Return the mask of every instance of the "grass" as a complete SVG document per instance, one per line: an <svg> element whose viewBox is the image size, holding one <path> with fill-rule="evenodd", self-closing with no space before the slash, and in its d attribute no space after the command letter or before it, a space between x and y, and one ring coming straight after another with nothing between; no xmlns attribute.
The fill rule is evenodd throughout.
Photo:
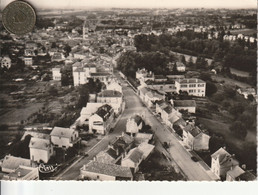
<svg viewBox="0 0 258 195"><path fill-rule="evenodd" d="M239 70L232 68L230 68L231 75L232 74L234 74L241 77L250 77L250 76L249 72L247 72Z"/></svg>

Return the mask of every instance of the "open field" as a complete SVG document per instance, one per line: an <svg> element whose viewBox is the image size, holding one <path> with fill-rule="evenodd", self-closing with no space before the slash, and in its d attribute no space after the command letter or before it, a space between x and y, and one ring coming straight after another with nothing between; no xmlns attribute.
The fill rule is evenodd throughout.
<svg viewBox="0 0 258 195"><path fill-rule="evenodd" d="M231 87L233 87L237 86L243 88L245 88L252 87L252 86L246 83L238 81L235 80L227 77L225 77L221 75L212 75L212 79L218 82L224 81L225 83L222 85L227 85Z"/></svg>
<svg viewBox="0 0 258 195"><path fill-rule="evenodd" d="M239 70L232 68L230 68L231 75L232 74L234 74L241 77L250 77L250 76L249 72L247 72Z"/></svg>

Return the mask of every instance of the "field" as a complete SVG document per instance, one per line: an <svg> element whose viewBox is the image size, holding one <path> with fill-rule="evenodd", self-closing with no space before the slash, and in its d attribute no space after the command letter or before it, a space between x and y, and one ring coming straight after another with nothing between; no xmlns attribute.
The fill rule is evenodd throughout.
<svg viewBox="0 0 258 195"><path fill-rule="evenodd" d="M241 34L249 36L254 36L252 35L257 33L256 30L257 29L238 29L236 30L230 30L230 33L234 35Z"/></svg>
<svg viewBox="0 0 258 195"><path fill-rule="evenodd" d="M239 70L232 68L230 68L231 75L232 74L234 74L241 77L250 77L250 76L249 72L247 72Z"/></svg>

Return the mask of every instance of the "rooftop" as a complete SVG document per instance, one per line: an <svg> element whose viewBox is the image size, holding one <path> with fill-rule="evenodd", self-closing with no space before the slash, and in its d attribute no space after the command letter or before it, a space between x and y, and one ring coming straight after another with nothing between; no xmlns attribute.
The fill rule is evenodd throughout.
<svg viewBox="0 0 258 195"><path fill-rule="evenodd" d="M190 78L192 79L184 79L180 81L179 80L180 84L191 83L207 83L202 80L200 79L195 78L197 79L194 78Z"/></svg>
<svg viewBox="0 0 258 195"><path fill-rule="evenodd" d="M112 90L105 90L103 91L99 93L98 92L98 97L122 97L122 93L118 91Z"/></svg>
<svg viewBox="0 0 258 195"><path fill-rule="evenodd" d="M75 131L74 129L59 127L54 127L54 128L51 133L50 135L53 136L63 137L70 138Z"/></svg>
<svg viewBox="0 0 258 195"><path fill-rule="evenodd" d="M142 151L137 148L133 148L135 149L130 150L128 154L127 154L123 160L128 159L129 159L135 163L137 163L141 161L143 157L143 155L144 155Z"/></svg>
<svg viewBox="0 0 258 195"><path fill-rule="evenodd" d="M110 105L106 104L102 106L98 108L98 109L95 114L99 115L102 119L103 118L104 121L106 121L109 117L110 116L112 111L112 107Z"/></svg>
<svg viewBox="0 0 258 195"><path fill-rule="evenodd" d="M33 137L32 137L30 141L29 148L41 149L42 150L49 150L51 148L51 144L49 139L44 139Z"/></svg>
<svg viewBox="0 0 258 195"><path fill-rule="evenodd" d="M228 174L233 178L235 178L239 176L245 172L245 171L238 166L234 166L232 169L227 172L227 174Z"/></svg>
<svg viewBox="0 0 258 195"><path fill-rule="evenodd" d="M133 177L131 172L130 168L126 167L124 167L114 164L107 164L95 161L90 161L85 167L85 171L96 173L113 176L116 177L131 178Z"/></svg>
<svg viewBox="0 0 258 195"><path fill-rule="evenodd" d="M31 166L31 160L29 159L24 159L26 158L17 157L8 155L6 156L5 157L1 166L4 168L13 170L17 169L20 165L29 166Z"/></svg>

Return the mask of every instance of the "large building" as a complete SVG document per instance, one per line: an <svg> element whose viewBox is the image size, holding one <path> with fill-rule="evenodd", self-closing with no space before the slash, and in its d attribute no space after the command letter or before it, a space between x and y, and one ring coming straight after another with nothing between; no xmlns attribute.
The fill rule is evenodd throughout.
<svg viewBox="0 0 258 195"><path fill-rule="evenodd" d="M204 80L193 78L189 79L184 79L180 81L175 81L176 92L179 93L181 91L185 91L189 94L188 95L196 96L200 96L204 97L205 96L206 88L206 82L202 81Z"/></svg>

